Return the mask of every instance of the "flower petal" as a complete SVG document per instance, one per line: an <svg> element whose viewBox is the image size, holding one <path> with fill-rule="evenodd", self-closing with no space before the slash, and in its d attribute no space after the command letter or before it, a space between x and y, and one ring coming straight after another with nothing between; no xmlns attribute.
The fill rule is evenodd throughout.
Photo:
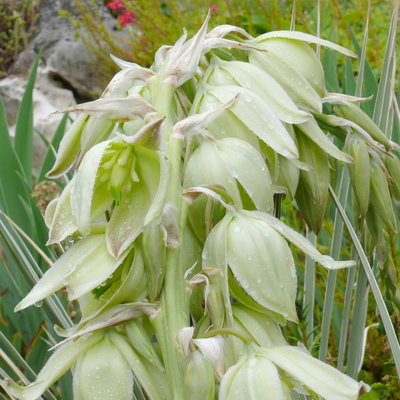
<svg viewBox="0 0 400 400"><path fill-rule="evenodd" d="M245 357L240 360L227 371L221 382L219 394L219 400L256 400L264 398L276 400L287 400L291 398L286 396L278 371L274 364L265 358L254 355L250 357Z"/></svg>
<svg viewBox="0 0 400 400"><path fill-rule="evenodd" d="M228 138L217 141L217 145L220 150L219 154L230 174L240 183L254 203L257 209L269 212L273 212L273 193L270 174L266 165L259 152L246 142L239 139L231 138Z"/></svg>
<svg viewBox="0 0 400 400"><path fill-rule="evenodd" d="M98 334L94 334L66 344L62 346L54 352L37 376L36 381L24 387L11 382L6 382L7 388L12 395L21 400L31 400L39 398L44 392L48 388L71 368L79 357L101 340L102 336Z"/></svg>
<svg viewBox="0 0 400 400"><path fill-rule="evenodd" d="M67 185L64 189L61 195L57 200L55 208L53 217L51 219L49 229L49 239L46 245L54 244L55 243L60 242L73 233L78 230L74 217L72 213L70 200L71 190L74 183L74 177ZM46 208L46 215L48 214L48 210Z"/></svg>
<svg viewBox="0 0 400 400"><path fill-rule="evenodd" d="M274 54L267 52L251 51L249 57L249 62L264 70L276 80L293 100L297 106L301 107L308 111L322 112L322 104L320 96L318 94L303 76L293 68Z"/></svg>
<svg viewBox="0 0 400 400"><path fill-rule="evenodd" d="M252 91L261 96L268 105L272 111L280 120L290 124L304 122L311 118L311 115L299 109L287 93L277 81L265 71L255 65L247 62L237 61L221 61L217 62L217 67L225 71L237 81L239 85Z"/></svg>
<svg viewBox="0 0 400 400"><path fill-rule="evenodd" d="M43 276L36 284L28 294L15 308L16 312L40 301L66 285L68 276L71 274L80 266L93 261L97 264L99 263L99 258L96 258L96 255L102 259L103 253L98 251L103 247L105 242L104 235L91 235L81 240L74 245L57 260L51 268L47 270Z"/></svg>
<svg viewBox="0 0 400 400"><path fill-rule="evenodd" d="M70 169L79 153L80 149L80 143L82 131L84 126L87 122L90 117L86 114L82 114L75 120L69 129L64 136L60 143L55 163L51 170L45 175L49 178L57 178Z"/></svg>
<svg viewBox="0 0 400 400"><path fill-rule="evenodd" d="M180 86L193 77L197 70L200 58L203 52L203 48L207 30L208 24L210 17L210 13L208 13L205 21L200 29L190 40L183 42L186 38L177 42L173 48L168 52L167 61L167 65L165 74L165 78L172 83Z"/></svg>
<svg viewBox="0 0 400 400"><path fill-rule="evenodd" d="M124 356L108 337L103 337L105 338L98 343L81 356L74 370L73 381L74 399L79 400L109 399L118 400L127 400L132 398L134 381L132 371Z"/></svg>
<svg viewBox="0 0 400 400"><path fill-rule="evenodd" d="M164 386L159 380L165 378L165 374L161 372L161 375L155 375L150 372L151 370L135 352L122 335L112 332L111 340L123 355L133 372L135 376L143 387L149 399L150 400L167 400L168 393L163 390Z"/></svg>
<svg viewBox="0 0 400 400"><path fill-rule="evenodd" d="M230 221L227 235L228 245L228 264L234 275L242 287L253 299L264 307L282 315L287 319L297 321L295 302L297 280L292 254L286 242L275 230L265 223L258 223L253 219L236 214Z"/></svg>
<svg viewBox="0 0 400 400"><path fill-rule="evenodd" d="M338 149L336 146L321 129L314 118L304 123L297 125L300 130L305 134L320 147L320 148L333 157L341 161L349 163L353 162L352 157Z"/></svg>
<svg viewBox="0 0 400 400"><path fill-rule="evenodd" d="M123 253L142 232L144 225L144 221L151 204L151 199L147 187L141 182L133 185L129 194L125 194L119 206L114 209L110 220L106 227L107 246L111 254L118 258Z"/></svg>
<svg viewBox="0 0 400 400"><path fill-rule="evenodd" d="M104 154L111 143L111 141L104 141L94 146L88 151L83 159L78 171L74 179L74 183L71 190L71 204L72 212L75 217L76 222L79 229L82 234L85 235L90 231L91 213L96 180L99 174L99 168Z"/></svg>
<svg viewBox="0 0 400 400"><path fill-rule="evenodd" d="M150 104L139 95L131 95L133 96L122 98L111 97L109 98L101 98L97 100L81 104L58 111L59 113L81 111L91 115L101 115L108 119L115 120L130 120L139 117L144 118L148 113L156 111L152 105Z"/></svg>
<svg viewBox="0 0 400 400"><path fill-rule="evenodd" d="M278 219L269 214L255 211L251 212L244 211L243 213L247 215L253 214L253 216L267 222L273 229L284 237L321 265L328 269L340 269L355 266L355 261L351 260L345 261L336 261L329 256L323 255L312 245L310 241Z"/></svg>
<svg viewBox="0 0 400 400"><path fill-rule="evenodd" d="M126 253L121 255L116 259L107 251L105 236L101 234L102 235L91 235L94 241L93 246L95 251L91 250L89 251L90 257L88 257L79 264L66 278L66 282L69 289L69 293L68 296L69 300L75 300L100 285L108 279L125 259Z"/></svg>
<svg viewBox="0 0 400 400"><path fill-rule="evenodd" d="M120 304L113 307L96 316L87 323L86 326L78 330L74 333L52 348L56 348L65 343L80 337L86 334L105 329L139 317L145 313L152 312L156 309L156 305L146 302L135 302L131 303Z"/></svg>
<svg viewBox="0 0 400 400"><path fill-rule="evenodd" d="M222 104L238 94L240 94L238 98L230 109L252 132L277 152L288 158L298 158L298 152L293 140L282 123L272 111L264 100L254 92L247 89L236 86L216 86L218 87L209 86L207 92L218 99Z"/></svg>
<svg viewBox="0 0 400 400"><path fill-rule="evenodd" d="M293 346L282 346L278 347L259 350L263 355L284 371L325 399L330 400L355 400L358 398L359 388L358 382L334 368L323 362L314 358L303 350Z"/></svg>
<svg viewBox="0 0 400 400"><path fill-rule="evenodd" d="M258 42L272 38L282 38L298 40L323 46L328 48L339 52L345 55L352 57L357 57L353 52L343 47L329 41L310 34L297 31L288 31L283 30L277 31L268 32L264 34L257 37L254 41Z"/></svg>

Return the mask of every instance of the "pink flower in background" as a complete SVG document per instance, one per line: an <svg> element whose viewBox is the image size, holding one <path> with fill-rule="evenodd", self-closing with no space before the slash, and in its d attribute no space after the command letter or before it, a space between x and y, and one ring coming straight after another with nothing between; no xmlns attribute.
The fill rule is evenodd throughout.
<svg viewBox="0 0 400 400"><path fill-rule="evenodd" d="M125 10L126 7L125 6L122 1L123 0L114 0L109 2L108 1L107 6L108 8L113 11L120 11Z"/></svg>
<svg viewBox="0 0 400 400"><path fill-rule="evenodd" d="M219 8L214 4L211 4L210 7L211 12L213 13L217 13L219 12Z"/></svg>
<svg viewBox="0 0 400 400"><path fill-rule="evenodd" d="M119 15L118 16L118 20L120 23L121 27L124 27L130 24L137 22L137 18L135 17L134 12L130 10L126 10L123 14Z"/></svg>

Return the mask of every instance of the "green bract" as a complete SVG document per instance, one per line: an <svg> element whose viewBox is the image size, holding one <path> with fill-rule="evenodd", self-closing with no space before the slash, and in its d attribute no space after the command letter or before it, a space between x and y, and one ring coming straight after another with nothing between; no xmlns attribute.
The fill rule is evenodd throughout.
<svg viewBox="0 0 400 400"><path fill-rule="evenodd" d="M389 190L399 195L398 183L389 189L387 176L400 176L398 162L385 155L386 168L379 157L393 145L370 120L365 121L360 110L337 95L329 95L325 89L323 69L310 43L325 46L352 56L347 50L319 38L297 32L271 32L254 39L240 28L224 25L207 33L208 18L194 38L187 39L186 33L172 46L161 46L150 69L112 57L121 68L99 99L64 111L82 111L61 142L55 165L48 175L55 178L72 169L74 174L59 198L49 204L45 217L49 230L49 245L68 239L73 243L15 308L24 309L66 286L70 300L77 300L83 315L79 323L68 329L55 328L63 339L34 383L24 386L9 382L3 383L16 399L35 400L69 368L73 368L75 400L130 399L139 392L149 400L195 400L290 399L292 390L309 390L328 400L357 400L358 383L296 347L288 346L280 328L290 321L297 322L296 301L297 280L295 262L288 241L328 270L355 266L353 261L337 261L319 252L313 244L272 214L284 194L294 199L310 230L319 231L327 209L330 178L335 163L348 163L361 215L366 214L395 230L395 223ZM322 105L326 100L335 103L343 118L322 115ZM329 133L348 135L344 149L337 147ZM372 208L368 197L376 198ZM372 187L363 187L365 178Z"/></svg>

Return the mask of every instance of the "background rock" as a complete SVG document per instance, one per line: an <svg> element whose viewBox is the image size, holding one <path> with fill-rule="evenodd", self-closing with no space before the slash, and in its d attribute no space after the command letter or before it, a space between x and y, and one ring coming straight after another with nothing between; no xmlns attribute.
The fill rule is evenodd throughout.
<svg viewBox="0 0 400 400"><path fill-rule="evenodd" d="M94 63L90 55L81 41L76 38L68 20L59 16L59 11L64 10L74 14L74 10L70 0L41 0L38 11L39 16L34 37L31 40L27 49L19 55L16 61L10 70L10 75L4 79L0 81L0 97L5 105L11 135L14 134L16 116L19 104L22 98L27 79L36 56L41 50L41 62L33 95L34 103L34 123L37 130L50 140L62 116L61 114L51 114L55 111L69 106L78 102L83 102L97 97L104 89L99 87L92 72ZM42 161L45 147L39 135L35 135L34 142L35 153L34 158L34 165L37 169ZM103 10L105 25L111 29L115 25L115 21L104 5ZM89 3L91 0L81 0Z"/></svg>
<svg viewBox="0 0 400 400"><path fill-rule="evenodd" d="M79 102L93 98L97 93L101 93L102 89L98 86L92 72L94 61L81 41L75 38L74 30L70 27L68 20L59 16L59 11L66 11L74 14L74 10L70 0L41 0L38 12L40 16L36 28L36 33L32 39L27 50L21 53L11 70L11 74L21 74L26 75L33 62L34 57L42 49L42 59L51 78L60 82L65 87L73 91L75 99ZM113 20L105 6L103 12L105 20ZM83 1L90 2L90 0L80 0Z"/></svg>

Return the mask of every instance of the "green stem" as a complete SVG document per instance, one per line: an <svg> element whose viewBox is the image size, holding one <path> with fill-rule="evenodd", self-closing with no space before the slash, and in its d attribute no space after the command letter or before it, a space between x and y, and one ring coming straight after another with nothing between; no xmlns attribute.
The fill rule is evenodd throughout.
<svg viewBox="0 0 400 400"><path fill-rule="evenodd" d="M217 328L219 329L214 329L210 330L205 333L204 333L198 338L209 338L214 337L218 335L231 335L236 337L243 341L246 344L250 344L252 343L252 339L251 339L245 335L240 332L233 329L227 328Z"/></svg>
<svg viewBox="0 0 400 400"><path fill-rule="evenodd" d="M303 309L305 317L306 329L307 340L307 344L310 349L313 341L314 321L314 313L315 291L315 261L308 256L307 255L305 263L305 271L304 294ZM307 230L307 237L314 246L316 245L316 236L312 231Z"/></svg>
<svg viewBox="0 0 400 400"><path fill-rule="evenodd" d="M165 280L161 298L162 302L160 313L154 322L163 357L170 390L170 398L174 400L184 400L185 396L183 355L179 352L176 340L178 332L184 327L189 325L189 313L184 276L184 267L181 261L182 244L175 248L167 248L167 255ZM183 141L173 136L172 130L175 120L173 105L173 97L176 87L164 82L161 73L159 79L154 82L151 89L157 111L165 116L164 127L164 140L166 144L166 155L169 165L169 179L165 202L170 204L177 210L177 221L179 225L179 243L182 241L183 230L186 220L186 207L182 200L182 189L181 185L182 173L182 159Z"/></svg>

